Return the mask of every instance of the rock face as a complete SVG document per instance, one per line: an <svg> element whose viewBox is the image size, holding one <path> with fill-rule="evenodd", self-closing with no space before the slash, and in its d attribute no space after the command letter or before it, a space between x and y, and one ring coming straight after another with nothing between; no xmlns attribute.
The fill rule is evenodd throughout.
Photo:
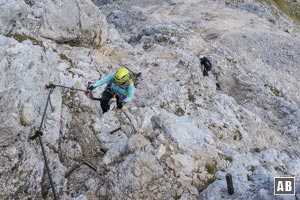
<svg viewBox="0 0 300 200"><path fill-rule="evenodd" d="M49 1L48 4L45 4L44 11L44 22L41 27L40 32L41 36L52 39L58 42L80 44L84 46L97 46L104 43L107 37L107 28L106 21L104 17L90 1L56 1L58 2Z"/></svg>
<svg viewBox="0 0 300 200"><path fill-rule="evenodd" d="M127 1L89 0L61 1L51 0L0 0L0 146L1 150L0 165L0 196L4 199L52 199L52 193L39 140L30 138L40 127L43 133L41 137L53 179L55 190L59 199L173 199L227 199L225 174L232 173L237 199L273 199L273 176L300 176L299 128L300 106L299 83L300 69L298 27L272 7L256 1L183 1L177 0L157 1L131 0ZM85 90L88 81L94 82L122 66L126 66L133 70L143 72L135 91L135 98L120 112L113 110L103 114L98 101L92 101L81 91L57 87L51 90L44 87L51 83ZM214 66L208 77L203 77L199 67L201 54L210 57ZM93 90L93 96L99 97L105 86ZM43 117L48 95L49 104Z"/></svg>
<svg viewBox="0 0 300 200"><path fill-rule="evenodd" d="M46 38L53 40L59 43L68 43L72 45L91 46L98 46L104 43L107 37L107 24L105 18L90 0L78 1L31 1L15 0L13 1L7 1L1 4L1 10L5 11L1 13L1 24L0 32L5 35L19 34L23 34Z"/></svg>
<svg viewBox="0 0 300 200"><path fill-rule="evenodd" d="M124 198L124 194L132 193L134 191L141 189L145 185L149 184L153 180L159 178L163 174L163 170L154 156L143 152L136 152L138 153L128 155L125 160L121 163L113 167L107 174L103 179L103 186L98 191L105 191L105 193L100 194L99 198L104 198L117 199ZM119 174L124 174L120 178Z"/></svg>
<svg viewBox="0 0 300 200"><path fill-rule="evenodd" d="M166 135L172 139L184 153L188 154L196 158L200 157L201 155L207 148L205 145L205 138L211 137L213 133L202 124L198 123L191 117L179 117L173 114L168 113L164 112L158 116L152 117L153 126L158 128L162 128Z"/></svg>
<svg viewBox="0 0 300 200"><path fill-rule="evenodd" d="M12 38L1 35L1 45L6 47L1 49L1 54L3 59L5 78L3 82L1 96L1 147L4 153L0 161L5 165L1 167L1 174L6 174L0 178L3 184L1 190L1 196L7 196L13 198L11 195L17 194L15 197L23 198L39 196L41 191L44 165L43 160L38 156L40 152L37 148L37 143L29 143L28 138L34 131L41 119L48 93L44 88L45 83L50 79L57 80L58 75L53 66L57 65L59 61L57 56L52 55L51 50L45 50L41 47L33 44L29 41L21 43ZM54 150L46 149L49 153L58 148L56 143L59 138L59 118L61 110L61 99L60 92L56 91L56 98L52 98L52 105L53 109L46 119L45 124L50 132L45 129L45 142L52 146ZM58 168L57 170L63 169L60 162L52 162L50 166ZM50 157L51 162L57 160L56 154ZM60 171L53 173L57 176L60 172Z"/></svg>

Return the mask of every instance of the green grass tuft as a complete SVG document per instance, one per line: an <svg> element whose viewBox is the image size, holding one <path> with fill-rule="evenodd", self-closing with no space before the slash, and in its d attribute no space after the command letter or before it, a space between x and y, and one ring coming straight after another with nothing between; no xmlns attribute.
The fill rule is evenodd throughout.
<svg viewBox="0 0 300 200"><path fill-rule="evenodd" d="M166 37L165 36L161 36L156 40L160 43L166 43L168 41Z"/></svg>
<svg viewBox="0 0 300 200"><path fill-rule="evenodd" d="M253 173L255 171L255 167L254 166L250 166L252 167L248 170L251 171Z"/></svg>
<svg viewBox="0 0 300 200"><path fill-rule="evenodd" d="M175 112L176 115L181 116L185 114L185 111L180 107L178 107Z"/></svg>
<svg viewBox="0 0 300 200"><path fill-rule="evenodd" d="M192 102L195 102L196 100L195 96L192 94L190 89L188 89L188 100Z"/></svg>
<svg viewBox="0 0 300 200"><path fill-rule="evenodd" d="M215 173L217 170L217 162L215 161L212 163L207 163L205 166L206 169L209 174L215 174Z"/></svg>
<svg viewBox="0 0 300 200"><path fill-rule="evenodd" d="M238 130L236 130L234 134L233 139L236 141L241 141L243 138L242 133Z"/></svg>
<svg viewBox="0 0 300 200"><path fill-rule="evenodd" d="M229 156L225 155L224 156L225 160L231 162L233 162L233 158Z"/></svg>
<svg viewBox="0 0 300 200"><path fill-rule="evenodd" d="M60 57L61 59L66 61L69 62L70 66L73 67L74 67L74 64L72 60L64 54L62 53L61 52Z"/></svg>
<svg viewBox="0 0 300 200"><path fill-rule="evenodd" d="M215 177L211 177L213 178L209 178L207 182L208 184L208 185L213 183L216 179Z"/></svg>
<svg viewBox="0 0 300 200"><path fill-rule="evenodd" d="M226 161L233 162L233 158L230 156L224 155L226 154L219 153L219 156L225 159Z"/></svg>
<svg viewBox="0 0 300 200"><path fill-rule="evenodd" d="M266 84L264 85L266 89L267 88L276 96L280 96L280 92L275 86L271 86Z"/></svg>
<svg viewBox="0 0 300 200"><path fill-rule="evenodd" d="M17 41L21 43L26 40L30 40L31 41L33 45L37 45L43 47L45 46L43 45L42 41L40 41L30 36L24 34L20 34L16 33L14 34L12 34L8 35L8 36L13 38L17 40Z"/></svg>
<svg viewBox="0 0 300 200"><path fill-rule="evenodd" d="M34 3L33 0L25 0L25 3L31 6L32 7Z"/></svg>

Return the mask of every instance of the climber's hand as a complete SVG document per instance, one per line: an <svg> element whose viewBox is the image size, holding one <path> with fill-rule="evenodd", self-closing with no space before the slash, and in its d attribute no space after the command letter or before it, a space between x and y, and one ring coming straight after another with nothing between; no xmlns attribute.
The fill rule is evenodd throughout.
<svg viewBox="0 0 300 200"><path fill-rule="evenodd" d="M117 107L117 109L120 109L121 110L126 104L123 100Z"/></svg>
<svg viewBox="0 0 300 200"><path fill-rule="evenodd" d="M87 89L87 90L91 92L94 88L95 89L93 85L94 84L92 84L88 86Z"/></svg>
<svg viewBox="0 0 300 200"><path fill-rule="evenodd" d="M85 93L87 97L92 97L92 93L90 91L86 91Z"/></svg>

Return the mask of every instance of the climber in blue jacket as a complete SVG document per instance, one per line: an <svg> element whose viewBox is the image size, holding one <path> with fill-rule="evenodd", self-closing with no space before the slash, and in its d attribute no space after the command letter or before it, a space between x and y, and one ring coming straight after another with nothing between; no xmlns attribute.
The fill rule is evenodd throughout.
<svg viewBox="0 0 300 200"><path fill-rule="evenodd" d="M123 106L128 103L133 99L134 95L134 82L131 77L128 69L124 67L122 67L116 72L108 75L102 79L93 84L88 87L88 90L91 91L96 88L105 84L106 83L108 83L105 90L102 94L100 101L103 112L104 113L108 111L110 107L109 103L110 99L116 97L117 103L117 109L122 109Z"/></svg>

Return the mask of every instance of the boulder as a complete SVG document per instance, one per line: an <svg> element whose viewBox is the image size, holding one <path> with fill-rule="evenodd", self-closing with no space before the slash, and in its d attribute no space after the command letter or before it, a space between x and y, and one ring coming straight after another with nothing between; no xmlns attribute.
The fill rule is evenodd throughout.
<svg viewBox="0 0 300 200"><path fill-rule="evenodd" d="M21 116L21 121L22 125L27 126L25 125L29 125L34 121L37 116L35 109L33 105L29 103L22 105L21 109L21 113L20 118Z"/></svg>
<svg viewBox="0 0 300 200"><path fill-rule="evenodd" d="M65 0L59 1L43 0L31 1L28 4L21 0L14 0L12 1L6 1L1 5L0 24L0 33L7 35L13 35L17 33L20 35L28 35L40 38L41 37L53 40L59 43L67 43L72 45L91 46L98 46L103 44L107 40L108 32L107 23L105 17L97 7L89 0L79 0L71 1Z"/></svg>
<svg viewBox="0 0 300 200"><path fill-rule="evenodd" d="M62 1L46 1L43 6L44 12L42 24L40 30L39 30L42 37L50 38L60 43L67 43L76 45L91 46L89 45L96 46L103 44L106 40L107 36L107 26L106 21L104 16L101 12L91 1L87 0L81 1L78 0L74 1L70 1L64 0Z"/></svg>
<svg viewBox="0 0 300 200"><path fill-rule="evenodd" d="M115 199L120 199L124 198L124 192L128 191L135 191L144 187L148 184L153 180L157 179L162 176L163 172L162 168L158 162L155 157L150 154L140 151L133 154L129 154L124 161L112 167L110 171L105 175L103 185L98 189L101 191L106 191L100 195L104 198Z"/></svg>
<svg viewBox="0 0 300 200"><path fill-rule="evenodd" d="M194 158L188 155L182 154L175 154L177 155L172 155L168 158L167 158L166 162L169 167L175 170L175 173L178 175L187 175L187 176L191 175L192 171L196 168L196 164Z"/></svg>
<svg viewBox="0 0 300 200"><path fill-rule="evenodd" d="M196 120L191 117L187 116L177 116L171 113L167 112L163 110L160 114L152 117L152 123L154 128L161 128L173 141L177 143L179 148L189 155L199 157L202 153L207 151L207 148L205 146L206 141L205 138L212 138L212 133L205 125L196 122ZM213 151L207 152L213 157L216 153ZM212 143L214 142L210 139L207 141Z"/></svg>
<svg viewBox="0 0 300 200"><path fill-rule="evenodd" d="M132 153L136 151L142 151L151 150L149 149L151 145L150 143L143 135L139 134L134 134L136 135L131 136L128 141L127 146L127 150L128 148L129 153Z"/></svg>

